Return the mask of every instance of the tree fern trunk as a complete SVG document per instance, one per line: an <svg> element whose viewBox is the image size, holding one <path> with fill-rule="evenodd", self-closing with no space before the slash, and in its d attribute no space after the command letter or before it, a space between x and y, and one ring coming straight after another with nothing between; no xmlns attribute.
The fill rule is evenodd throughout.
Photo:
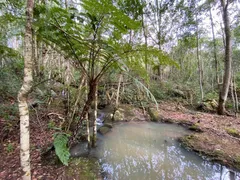
<svg viewBox="0 0 240 180"><path fill-rule="evenodd" d="M30 157L30 143L29 122L29 113L27 101L28 95L31 89L32 85L33 78L32 71L33 67L32 52L32 26L33 12L34 0L28 0L27 2L26 19L25 34L24 43L24 78L22 86L18 94L19 109L20 119L20 159L21 165L23 172L23 177L22 175L23 180L30 180L31 178Z"/></svg>
<svg viewBox="0 0 240 180"><path fill-rule="evenodd" d="M70 146L75 143L75 141L81 127L82 122L83 120L86 116L86 115L89 111L91 105L94 100L96 91L97 89L98 79L92 79L94 80L90 80L89 85L89 89L88 98L83 108L82 112L80 116L80 118L76 126L74 127L76 127L73 132L73 134L70 140L69 144Z"/></svg>

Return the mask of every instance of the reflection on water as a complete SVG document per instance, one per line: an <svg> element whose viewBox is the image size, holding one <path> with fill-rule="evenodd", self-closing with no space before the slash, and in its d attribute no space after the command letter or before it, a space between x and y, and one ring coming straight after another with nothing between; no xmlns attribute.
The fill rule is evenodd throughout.
<svg viewBox="0 0 240 180"><path fill-rule="evenodd" d="M239 174L233 173L228 169L222 166L205 161L194 153L188 151L180 147L180 145L175 139L182 136L187 133L185 129L179 126L168 124L144 123L126 123L117 125L114 127L113 131L103 137L100 137L101 141L98 148L98 156L102 165L103 170L107 175L106 179L133 180L165 180L206 180L204 179L212 180L221 179L219 180L236 179Z"/></svg>

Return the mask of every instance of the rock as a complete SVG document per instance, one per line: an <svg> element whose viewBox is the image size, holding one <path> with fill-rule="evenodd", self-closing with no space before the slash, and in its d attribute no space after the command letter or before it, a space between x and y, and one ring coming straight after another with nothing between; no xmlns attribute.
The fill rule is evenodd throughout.
<svg viewBox="0 0 240 180"><path fill-rule="evenodd" d="M192 125L189 127L189 131L190 130L198 132L203 132L198 123L196 123Z"/></svg>
<svg viewBox="0 0 240 180"><path fill-rule="evenodd" d="M113 119L115 121L123 121L124 119L124 113L122 112L119 111L121 110L116 110L114 114Z"/></svg>
<svg viewBox="0 0 240 180"><path fill-rule="evenodd" d="M70 149L70 153L71 157L84 157L88 156L89 152L88 147L88 143L86 142L82 143L80 143L76 145L71 148Z"/></svg>
<svg viewBox="0 0 240 180"><path fill-rule="evenodd" d="M180 97L184 99L186 98L186 97L183 91L178 89L173 89L169 92L167 93L173 97Z"/></svg>
<svg viewBox="0 0 240 180"><path fill-rule="evenodd" d="M202 103L198 105L197 110L203 111L206 112L215 112L218 106L218 102L214 99L208 99L202 102Z"/></svg>
<svg viewBox="0 0 240 180"><path fill-rule="evenodd" d="M106 123L102 126L104 127L113 128L113 125L109 123Z"/></svg>
<svg viewBox="0 0 240 180"><path fill-rule="evenodd" d="M105 116L103 118L103 122L106 123L111 123L113 120L113 114L111 113L107 113L109 114L105 114Z"/></svg>
<svg viewBox="0 0 240 180"><path fill-rule="evenodd" d="M102 134L103 135L109 132L110 130L111 132L111 128L104 126L103 126L98 129L98 133Z"/></svg>
<svg viewBox="0 0 240 180"><path fill-rule="evenodd" d="M156 108L150 108L149 107L148 112L150 116L150 120L156 122L160 120L161 118L159 113Z"/></svg>

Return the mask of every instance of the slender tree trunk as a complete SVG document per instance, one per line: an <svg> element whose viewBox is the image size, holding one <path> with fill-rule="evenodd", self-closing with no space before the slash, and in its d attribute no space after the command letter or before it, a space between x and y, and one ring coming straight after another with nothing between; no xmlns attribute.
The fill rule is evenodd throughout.
<svg viewBox="0 0 240 180"><path fill-rule="evenodd" d="M98 97L98 93L97 95L98 89L97 91L98 87L98 84L96 87L96 90L94 94L94 101L93 99L94 103L94 114L93 118L94 122L93 131L92 146L92 147L96 147L97 135L97 111Z"/></svg>
<svg viewBox="0 0 240 180"><path fill-rule="evenodd" d="M225 57L224 68L224 72L223 85L221 90L219 94L219 99L218 114L223 115L226 113L225 104L227 99L229 88L231 76L232 63L232 59L231 39L230 24L229 20L228 7L229 1L227 0L221 0L221 4L223 9L223 20L224 24L225 40L225 45L226 43L225 50Z"/></svg>
<svg viewBox="0 0 240 180"><path fill-rule="evenodd" d="M68 2L69 1L65 0L65 7L67 10L68 6Z"/></svg>
<svg viewBox="0 0 240 180"><path fill-rule="evenodd" d="M198 20L197 16L196 14L197 28L197 59L198 63L199 77L199 83L201 96L201 100L202 102L204 97L203 86L203 74L202 63L199 52L199 39Z"/></svg>
<svg viewBox="0 0 240 180"><path fill-rule="evenodd" d="M235 102L236 112L236 117L238 112L239 111L238 104L238 99L236 87L235 75L233 75L233 79L234 91Z"/></svg>
<svg viewBox="0 0 240 180"><path fill-rule="evenodd" d="M36 35L35 37L33 30L32 32L32 53L34 65L33 68L33 74L35 78L38 78L39 74L39 66L38 57L38 53L37 48L38 50L37 41Z"/></svg>
<svg viewBox="0 0 240 180"><path fill-rule="evenodd" d="M90 126L88 113L86 113L86 126L87 130L86 128L87 134L88 148L89 150L91 148L91 144L90 133ZM88 90L87 88L88 86L88 82L86 77L85 83L86 89L85 93L86 91L86 102L88 98L88 92L87 94Z"/></svg>
<svg viewBox="0 0 240 180"><path fill-rule="evenodd" d="M162 46L161 48L162 44L161 45L162 38L161 30L162 16L161 10L162 8L162 0L160 0L160 2L159 4L159 0L156 0L155 2L157 9L157 14L158 30L158 36L157 34L158 40L158 48L161 52ZM163 77L163 69L161 65L162 64L159 64L158 71L158 73L160 81L162 81Z"/></svg>
<svg viewBox="0 0 240 180"><path fill-rule="evenodd" d="M130 30L129 35L129 44L132 44L132 30Z"/></svg>
<svg viewBox="0 0 240 180"><path fill-rule="evenodd" d="M117 89L116 100L116 108L118 108L119 102L120 89L121 85L122 78L122 74L120 74L118 85Z"/></svg>
<svg viewBox="0 0 240 180"><path fill-rule="evenodd" d="M30 180L31 178L30 156L30 142L29 121L29 113L27 101L29 92L30 92L32 86L33 78L32 69L33 71L33 64L32 43L32 24L33 14L34 0L28 0L27 2L26 19L25 33L24 44L24 78L22 86L18 94L19 109L20 119L20 159L21 165L23 172L23 177L22 175L23 180Z"/></svg>
<svg viewBox="0 0 240 180"><path fill-rule="evenodd" d="M233 77L231 79L231 85L230 83L231 89L230 87L232 99L234 112L236 116L236 106L235 99L234 90Z"/></svg>
<svg viewBox="0 0 240 180"><path fill-rule="evenodd" d="M144 14L142 14L142 28L144 39L145 49L148 45L147 32L146 26L144 20ZM145 63L145 68L147 72L148 66L148 62L147 51L145 51L145 58L144 56L145 60L144 59Z"/></svg>
<svg viewBox="0 0 240 180"><path fill-rule="evenodd" d="M219 83L218 70L218 66L217 53L216 42L214 28L213 20L212 16L211 5L209 9L210 14L211 26L212 34L214 49L214 60L215 64L214 62L215 66L215 84L218 85Z"/></svg>
<svg viewBox="0 0 240 180"><path fill-rule="evenodd" d="M238 99L236 91L236 87L235 80L234 71L232 71L231 84L231 93L233 104L234 109L235 117L237 117L238 109Z"/></svg>
<svg viewBox="0 0 240 180"><path fill-rule="evenodd" d="M66 116L71 118L70 119L70 120L68 124L67 130L68 132L70 128L73 121L75 117L76 112L78 108L78 104L82 95L82 87L85 80L85 78L84 73L80 80L80 83L78 88L78 92L75 103L74 104L72 112L70 116Z"/></svg>

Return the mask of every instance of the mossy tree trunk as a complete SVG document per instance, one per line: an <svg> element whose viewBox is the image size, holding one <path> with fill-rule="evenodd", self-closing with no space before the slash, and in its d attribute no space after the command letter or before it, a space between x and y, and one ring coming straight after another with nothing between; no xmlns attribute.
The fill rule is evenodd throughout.
<svg viewBox="0 0 240 180"><path fill-rule="evenodd" d="M32 26L33 12L34 0L27 0L26 19L25 33L24 42L24 77L22 86L18 94L19 111L20 115L20 160L23 173L22 179L25 180L30 180L31 178L30 157L30 142L29 121L29 113L27 101L28 95L32 87L33 76L32 73L33 66L32 47Z"/></svg>

